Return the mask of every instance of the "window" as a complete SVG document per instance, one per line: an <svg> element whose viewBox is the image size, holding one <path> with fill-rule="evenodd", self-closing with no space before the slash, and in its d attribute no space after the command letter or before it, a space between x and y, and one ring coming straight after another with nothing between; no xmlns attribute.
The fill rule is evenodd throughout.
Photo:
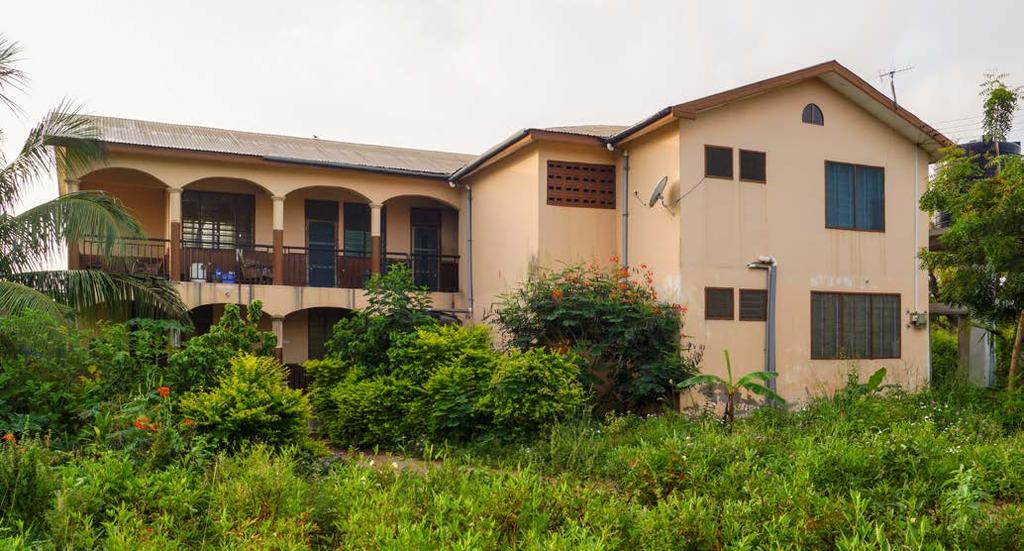
<svg viewBox="0 0 1024 551"><path fill-rule="evenodd" d="M740 170L740 180L742 180L765 183L766 181L766 154L762 152L743 150L739 150Z"/></svg>
<svg viewBox="0 0 1024 551"><path fill-rule="evenodd" d="M802 122L807 124L820 125L824 124L822 111L815 103L809 103L804 107L802 115Z"/></svg>
<svg viewBox="0 0 1024 551"><path fill-rule="evenodd" d="M733 179L733 153L732 148L715 146L705 145L705 177L726 178Z"/></svg>
<svg viewBox="0 0 1024 551"><path fill-rule="evenodd" d="M336 308L311 308L307 314L307 349L309 359L322 359L325 355L325 345L333 335L333 328L344 316L344 311Z"/></svg>
<svg viewBox="0 0 1024 551"><path fill-rule="evenodd" d="M765 321L767 318L767 294L765 290L740 289L739 294L739 319L742 321Z"/></svg>
<svg viewBox="0 0 1024 551"><path fill-rule="evenodd" d="M370 205L363 203L350 203L346 202L343 206L343 251L345 256L369 257L371 255L370 220Z"/></svg>
<svg viewBox="0 0 1024 551"><path fill-rule="evenodd" d="M728 288L705 287L705 319L710 320L734 320L733 288Z"/></svg>
<svg viewBox="0 0 1024 551"><path fill-rule="evenodd" d="M564 162L551 160L547 164L547 204L555 206L582 207L612 209L616 208L616 194L615 165Z"/></svg>
<svg viewBox="0 0 1024 551"><path fill-rule="evenodd" d="M185 246L209 248L230 249L254 243L255 198L252 194L243 194L186 190L182 194L182 230Z"/></svg>
<svg viewBox="0 0 1024 551"><path fill-rule="evenodd" d="M826 227L830 228L872 231L884 231L885 226L884 213L884 168L872 167L833 162L825 162L826 180Z"/></svg>
<svg viewBox="0 0 1024 551"><path fill-rule="evenodd" d="M900 357L900 295L811 292L811 359L876 359Z"/></svg>

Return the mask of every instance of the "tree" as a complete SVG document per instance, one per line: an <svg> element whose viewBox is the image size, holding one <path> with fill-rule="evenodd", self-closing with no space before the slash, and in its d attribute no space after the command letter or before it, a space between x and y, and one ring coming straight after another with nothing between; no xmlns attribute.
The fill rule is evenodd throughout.
<svg viewBox="0 0 1024 551"><path fill-rule="evenodd" d="M169 282L154 277L128 274L111 274L97 270L53 270L51 264L67 243L76 243L87 236L100 242L100 254L109 257L115 255L124 239L143 237L141 226L120 202L105 193L94 191L70 193L19 213L15 209L35 183L56 169L58 173L77 173L103 160L104 152L94 123L69 101L65 100L52 110L33 128L17 155L8 161L0 151L0 315L9 315L31 308L65 317L74 314L97 318L125 318L137 316L182 318L186 311L176 291ZM17 67L19 46L0 35L0 104L17 113L21 112L10 93L22 90L27 83L27 75Z"/></svg>
<svg viewBox="0 0 1024 551"><path fill-rule="evenodd" d="M683 390L701 384L717 384L723 387L726 397L726 402L722 420L723 426L731 430L734 422L736 398L742 389L752 393L769 398L779 403L784 403L785 400L765 384L779 375L773 372L757 371L749 373L734 382L731 367L731 362L728 350L723 350L727 371L727 379L711 374L701 374L688 378L679 384L679 389Z"/></svg>
<svg viewBox="0 0 1024 551"><path fill-rule="evenodd" d="M927 191L921 197L921 208L950 214L951 225L939 239L943 249L934 251L922 251L921 257L925 265L934 272L938 281L937 295L941 301L966 306L974 317L993 323L1003 323L1016 319L1016 336L1009 369L1008 388L1014 389L1019 369L1021 340L1024 335L1024 163L1019 155L1001 155L996 148L993 155L969 156L960 148L947 148ZM1010 129L1019 91L1007 88L1000 80L1004 75L989 75L989 80L982 85L988 96L985 102L985 138L998 144Z"/></svg>

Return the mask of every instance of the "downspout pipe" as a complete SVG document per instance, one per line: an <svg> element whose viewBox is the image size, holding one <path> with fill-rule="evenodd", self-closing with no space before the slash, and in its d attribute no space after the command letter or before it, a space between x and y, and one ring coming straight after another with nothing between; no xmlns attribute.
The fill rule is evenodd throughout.
<svg viewBox="0 0 1024 551"><path fill-rule="evenodd" d="M472 320L474 315L473 257L473 196L472 187L464 183L463 187L467 192L467 237L466 241L467 249L467 304L470 320ZM456 187L455 181L450 182L451 187Z"/></svg>
<svg viewBox="0 0 1024 551"><path fill-rule="evenodd" d="M629 181L630 159L628 150L623 150L623 180L624 184L623 201L622 226L622 265L628 268L629 264L628 248L629 228Z"/></svg>
<svg viewBox="0 0 1024 551"><path fill-rule="evenodd" d="M771 256L763 256L748 264L748 268L766 270L766 292L767 298L766 311L764 371L771 373L777 373L776 360L776 316L777 302L776 298L777 292L777 263L775 258ZM768 385L771 390L776 391L776 382L773 378L768 381Z"/></svg>

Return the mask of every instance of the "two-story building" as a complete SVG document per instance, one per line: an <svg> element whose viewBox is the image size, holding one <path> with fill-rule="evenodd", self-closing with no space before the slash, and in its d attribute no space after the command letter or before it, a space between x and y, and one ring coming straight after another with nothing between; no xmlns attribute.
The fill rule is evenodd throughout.
<svg viewBox="0 0 1024 551"><path fill-rule="evenodd" d="M70 266L154 272L174 280L199 329L215 320L224 304L263 300L267 327L278 334L282 360L294 364L321 354L331 324L346 312L366 304L361 289L368 276L398 262L410 265L418 282L431 288L436 309L472 322L484 321L502 294L522 282L533 269L617 256L629 264L653 268L660 297L686 305L685 337L705 347L705 371L724 372L720 351L728 347L740 372L766 368L780 372L776 388L788 399L800 399L838 386L854 363L864 371L887 366L891 380L912 387L928 380L927 275L920 268L916 252L927 245L929 221L917 202L927 183L928 165L950 141L837 62L829 62L667 108L632 126L595 125L522 130L479 156L414 150L101 117L96 119L110 152L106 163L82 174L60 176L60 190L102 189L118 197L138 215L149 235L125 258L109 263L90 253L89 242L71 248Z"/></svg>

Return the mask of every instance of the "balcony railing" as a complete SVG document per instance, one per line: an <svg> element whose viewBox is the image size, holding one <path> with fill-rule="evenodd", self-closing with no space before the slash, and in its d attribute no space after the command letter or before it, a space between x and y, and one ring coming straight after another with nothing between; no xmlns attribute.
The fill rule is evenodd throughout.
<svg viewBox="0 0 1024 551"><path fill-rule="evenodd" d="M370 257L363 252L346 251L342 249L314 247L284 247L284 285L323 287L350 288L362 288L372 272L372 262Z"/></svg>
<svg viewBox="0 0 1024 551"><path fill-rule="evenodd" d="M181 281L253 284L273 284L273 247L269 245L239 244L228 244L200 241L182 241L182 268Z"/></svg>
<svg viewBox="0 0 1024 551"><path fill-rule="evenodd" d="M403 264L409 267L412 273L415 284L426 287L431 291L444 292L457 292L459 284L459 255L450 255L427 253L409 253L387 252L383 260L384 264L383 271L397 264Z"/></svg>
<svg viewBox="0 0 1024 551"><path fill-rule="evenodd" d="M272 285L274 281L274 251L272 245L232 244L187 240L182 242L180 277L181 281ZM364 251L314 247L283 247L283 275L281 281L283 285L362 289L373 272L373 261ZM169 277L171 251L169 241L164 239L144 239L119 241L109 256L105 256L103 243L95 239L84 239L79 248L79 267L86 269L100 269L113 273L133 273ZM438 292L457 292L459 287L459 255L389 252L381 259L381 270L385 272L392 266L402 263L410 268L416 284Z"/></svg>
<svg viewBox="0 0 1024 551"><path fill-rule="evenodd" d="M104 254L107 250L104 242L94 238L85 238L79 245L78 266L83 269L97 269L116 274L140 274L167 277L169 273L169 241L164 239L133 239L117 240L108 255Z"/></svg>

